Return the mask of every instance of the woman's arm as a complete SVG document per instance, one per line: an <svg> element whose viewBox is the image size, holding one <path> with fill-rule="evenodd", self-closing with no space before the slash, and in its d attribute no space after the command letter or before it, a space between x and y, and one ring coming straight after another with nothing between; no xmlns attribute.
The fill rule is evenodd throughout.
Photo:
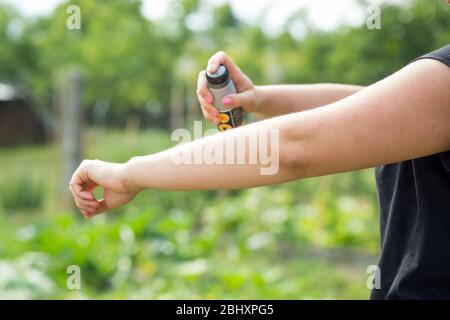
<svg viewBox="0 0 450 320"><path fill-rule="evenodd" d="M336 84L312 84L255 86L251 80L234 64L229 56L221 50L209 59L207 70L199 73L197 85L197 94L201 107L203 113L206 119L216 124L220 123L217 118L218 112L214 104L220 103L215 101L213 96L208 89L205 76L206 71L214 73L221 63L227 67L239 93L227 96L220 102L227 107L241 107L247 112L252 113L259 119L264 119L285 114L302 111L326 105L346 97L362 89L364 87L354 85Z"/></svg>
<svg viewBox="0 0 450 320"><path fill-rule="evenodd" d="M342 99L355 93L364 88L362 86L342 84L325 83L321 84L309 84L287 85L279 85L255 86L257 101L257 106L254 111L255 116L260 119L264 119L285 114L298 112L326 105Z"/></svg>
<svg viewBox="0 0 450 320"><path fill-rule="evenodd" d="M122 165L95 161L84 162L72 177L71 188L78 206L87 217L129 202L140 190L148 188L172 190L223 189L245 188L370 167L424 156L450 149L450 73L448 67L437 61L425 59L413 63L387 78L348 97L323 107L268 119L191 142L153 155L134 158ZM193 153L224 143L231 143L237 139L279 131L279 143L271 142L266 154L278 155L278 170L266 176L261 171L268 163L242 164L177 164L181 150ZM105 187L104 199L98 201L93 198L91 191L98 185ZM257 145L257 153L266 151L264 146ZM252 152L245 150L247 158Z"/></svg>

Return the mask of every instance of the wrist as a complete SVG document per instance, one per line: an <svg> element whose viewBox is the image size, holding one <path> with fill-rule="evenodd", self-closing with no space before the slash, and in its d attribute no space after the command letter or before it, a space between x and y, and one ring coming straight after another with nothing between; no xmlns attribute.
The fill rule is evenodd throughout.
<svg viewBox="0 0 450 320"><path fill-rule="evenodd" d="M256 86L256 85L254 86L255 96L253 108L253 112L256 113L260 112L261 106L261 86Z"/></svg>
<svg viewBox="0 0 450 320"><path fill-rule="evenodd" d="M264 98L264 91L263 86L254 86L255 93L254 104L252 109L252 113L259 114L264 113L264 103L265 105Z"/></svg>
<svg viewBox="0 0 450 320"><path fill-rule="evenodd" d="M122 164L120 174L123 187L129 192L137 194L144 190L146 188L141 185L138 176L136 173L140 157L133 157L126 162Z"/></svg>

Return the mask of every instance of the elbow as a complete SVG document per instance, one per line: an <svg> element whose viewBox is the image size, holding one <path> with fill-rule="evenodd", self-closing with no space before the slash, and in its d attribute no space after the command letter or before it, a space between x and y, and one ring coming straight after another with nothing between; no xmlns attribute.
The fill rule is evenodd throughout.
<svg viewBox="0 0 450 320"><path fill-rule="evenodd" d="M300 171L302 176L306 176L310 166L310 162L307 149L306 137L295 129L286 129L284 130L280 130L280 148L279 152L280 160L279 158L280 166L292 170Z"/></svg>
<svg viewBox="0 0 450 320"><path fill-rule="evenodd" d="M280 151L280 166L287 169L291 169L299 171L306 172L308 167L308 165L305 156L298 149L293 146L283 146Z"/></svg>

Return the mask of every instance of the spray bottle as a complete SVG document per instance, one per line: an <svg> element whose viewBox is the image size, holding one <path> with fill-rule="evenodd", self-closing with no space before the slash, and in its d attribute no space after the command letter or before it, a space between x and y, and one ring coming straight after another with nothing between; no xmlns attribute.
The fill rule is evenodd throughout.
<svg viewBox="0 0 450 320"><path fill-rule="evenodd" d="M214 105L218 108L219 112L218 118L220 122L218 125L218 130L223 131L240 126L243 121L243 111L241 107L235 108L224 107L221 103L222 98L230 94L233 94L237 92L234 84L225 65L220 65L216 72L212 73L206 73L206 76L208 87L214 97Z"/></svg>

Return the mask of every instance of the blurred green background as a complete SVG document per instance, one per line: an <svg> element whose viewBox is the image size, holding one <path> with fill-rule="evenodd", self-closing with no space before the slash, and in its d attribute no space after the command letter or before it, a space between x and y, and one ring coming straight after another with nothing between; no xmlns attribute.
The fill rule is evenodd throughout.
<svg viewBox="0 0 450 320"><path fill-rule="evenodd" d="M195 97L196 76L216 50L225 50L256 84L335 82L367 85L383 78L418 56L450 42L449 7L445 1L374 1L381 6L381 30L369 30L366 26L367 8L373 1L346 1L364 18L356 23L338 23L332 28L320 28L310 13L313 1L308 1L282 19L276 32L268 32L265 18L285 1L264 1L270 4L252 24L239 16L238 2L189 0L165 2L166 10L157 18L149 19L143 12L143 2L136 0L59 1L54 11L38 16L25 15L10 1L0 1L0 84L0 117L19 109L8 107L7 91L11 86L20 92L27 106L24 112L33 113L45 132L39 142L0 146L0 298L64 298L104 298L305 299L366 299L370 293L366 286L366 267L376 263L379 245L379 226L373 169L241 191L165 192L150 190L141 194L130 205L87 221L65 201L61 185L61 150L57 136L58 118L54 104L56 73L75 67L82 75L85 90L82 99L84 108L83 157L122 162L135 155L157 152L173 145L170 140L171 106L181 105L183 125L189 127L192 120L202 119ZM66 286L68 265L78 265L81 269L82 290L69 290ZM67 8L72 3L81 8L81 30L66 29ZM25 126L16 125L1 134L13 137L25 135ZM163 1L146 1L147 10L157 10Z"/></svg>

